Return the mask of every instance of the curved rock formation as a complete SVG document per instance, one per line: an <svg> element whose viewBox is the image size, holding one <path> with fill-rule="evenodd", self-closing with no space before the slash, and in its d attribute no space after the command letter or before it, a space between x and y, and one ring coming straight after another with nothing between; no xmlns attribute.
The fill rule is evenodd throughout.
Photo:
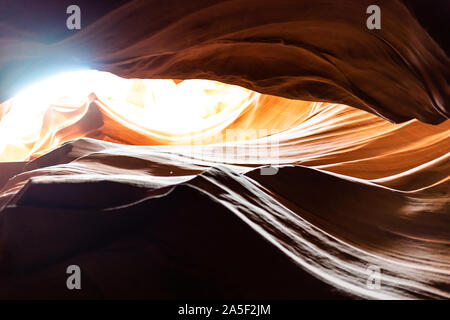
<svg viewBox="0 0 450 320"><path fill-rule="evenodd" d="M416 120L403 124L395 125L366 112L342 105L310 104L307 116L277 134L254 139L208 145L176 146L134 146L89 139L71 141L15 170L0 164L2 170L10 170L9 180L0 191L2 241L0 245L3 289L0 293L2 297L75 297L57 285L61 280L57 271L72 263L80 265L89 276L89 284L80 297L174 298L178 297L279 298L339 298L355 296L375 298L449 298L450 261L447 248L449 240L449 121L438 126L426 125ZM373 290L366 288L367 270L371 265L382 269L382 289ZM230 127L247 124L255 128L258 119L267 120L255 105L253 112L244 112ZM258 166L271 165L277 170L276 175L261 175ZM84 121L97 124L96 116L84 117L73 130L78 131ZM89 107L100 115L106 106L94 101ZM34 287L39 279L45 279L46 286ZM193 281L199 286L198 291L191 289ZM173 277L178 280L176 286L170 284Z"/></svg>
<svg viewBox="0 0 450 320"><path fill-rule="evenodd" d="M0 98L5 101L27 76L75 64L84 64L128 78L210 79L250 88L243 107L196 133L208 142L189 145L174 134L139 125L137 120L122 115L113 103L96 91L84 100L46 105L37 135L14 144L15 148L0 154L16 162L0 163L0 298L248 298L296 299L301 298L450 298L450 185L449 58L400 1L377 1L382 10L382 30L365 29L365 11L370 1L293 0L165 1L114 1L116 7L73 36L48 43L36 41L31 30L18 30L11 20L0 32ZM67 265L78 264L83 270L83 291L68 291L65 286ZM224 142L217 140L228 129L273 129L278 131ZM0 105L0 127L14 110L14 97ZM381 271L381 287L370 287L368 270L374 267ZM128 105L121 100L120 106L141 106L142 96L135 94ZM18 137L1 135L2 147Z"/></svg>
<svg viewBox="0 0 450 320"><path fill-rule="evenodd" d="M111 72L123 77L136 78L193 79L210 79L242 86L263 93L303 100L340 103L366 110L395 122L402 122L415 118L428 123L440 123L449 117L449 90L450 67L449 58L418 23L400 1L378 1L384 18L381 30L367 30L365 9L372 3L368 0L320 1L277 0L253 1L244 0L222 1L197 1L186 3L174 0L161 2L155 1L134 0L126 3L65 40L48 45L26 42L4 32L1 39L2 57L0 68L3 78L0 83L1 101L10 97L12 88L35 72L45 72L76 65L88 65L93 68Z"/></svg>

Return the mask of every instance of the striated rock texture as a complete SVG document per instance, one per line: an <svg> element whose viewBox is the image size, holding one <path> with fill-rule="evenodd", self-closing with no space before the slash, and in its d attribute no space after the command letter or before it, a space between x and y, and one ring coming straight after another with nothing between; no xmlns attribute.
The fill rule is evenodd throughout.
<svg viewBox="0 0 450 320"><path fill-rule="evenodd" d="M342 105L313 103L304 108L307 115L277 134L250 140L194 146L137 146L120 144L88 138L70 142L28 163L0 163L3 185L0 191L0 298L248 298L325 298L329 299L356 297L385 299L396 298L450 298L449 215L450 211L449 176L450 121L437 126L423 124L417 120L395 125L361 110ZM110 118L109 125L102 126L107 106L98 101L91 101L88 109L97 110L94 117L87 112L74 124L54 133L54 139L84 127L104 134L115 120ZM276 121L277 112L259 113L257 106L251 106L229 127L256 127L260 121ZM83 269L83 291L76 292L65 289L65 268L73 263ZM367 267L382 268L382 286L375 290L369 289ZM121 136L133 136L134 126L129 127L109 132L109 138L120 142ZM276 170L276 175L262 175L258 167L269 165ZM263 96L272 101L273 108L287 104Z"/></svg>
<svg viewBox="0 0 450 320"><path fill-rule="evenodd" d="M12 19L0 20L0 96L3 101L28 80L67 66L85 65L126 77L187 79L191 78L214 79L282 97L261 96L257 103L250 104L221 129L280 129L277 134L239 141L195 146L169 145L171 135L140 127L114 112L114 108L96 92L80 105L49 105L43 117L40 134L20 145L20 161L0 163L0 298L92 298L220 298L277 299L322 298L450 298L450 178L449 59L401 1L376 1L382 10L382 30L365 29L366 8L372 1L235 0L225 1L134 1L115 1L110 11L100 5L97 22L91 15L85 28L73 35L57 34L51 40L41 41L32 28L23 28ZM72 264L81 266L83 291L66 290L66 267ZM368 286L369 267L378 267L382 273L380 289ZM0 125L14 107L13 98L0 105ZM272 175L264 175L260 169L270 166ZM0 142L8 144L8 136L0 135ZM213 130L204 132L214 138Z"/></svg>
<svg viewBox="0 0 450 320"><path fill-rule="evenodd" d="M415 118L428 123L440 123L449 117L449 90L450 67L449 58L420 25L401 1L377 1L382 13L382 30L367 30L366 25L366 9L372 2L368 0L319 1L287 0L243 0L221 1L216 0L182 1L175 0L159 1L134 0L125 3L69 37L49 44L37 43L38 39L29 34L33 42L25 41L14 24L3 25L0 34L1 53L0 68L0 96L2 101L12 96L14 88L31 77L52 71L81 65L114 73L123 77L185 79L211 79L242 86L259 92L297 99L341 103L365 110L395 122L401 122Z"/></svg>

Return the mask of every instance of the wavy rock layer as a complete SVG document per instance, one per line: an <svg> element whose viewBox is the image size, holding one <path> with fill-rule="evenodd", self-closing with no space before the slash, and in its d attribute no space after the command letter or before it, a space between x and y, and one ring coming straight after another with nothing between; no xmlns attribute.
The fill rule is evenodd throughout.
<svg viewBox="0 0 450 320"><path fill-rule="evenodd" d="M2 297L167 298L339 298L356 296L374 298L450 298L449 214L450 210L449 181L449 121L437 126L423 124L415 120L397 126L363 111L340 105L314 104L307 117L289 129L267 137L225 144L190 146L134 146L89 139L71 142L18 168L1 163L2 172L10 170L9 180L0 191L2 210L0 216L2 241L0 246ZM88 280L80 296L68 292L63 285L65 280L64 268L71 264L79 264ZM382 269L382 287L376 291L367 287L367 269L372 265ZM260 165L272 165L275 175L261 175ZM276 154L264 152L276 146L280 147ZM255 113L243 113L243 122Z"/></svg>
<svg viewBox="0 0 450 320"><path fill-rule="evenodd" d="M13 87L35 73L44 73L76 65L83 65L131 78L194 79L210 79L242 86L263 93L310 101L341 103L365 110L395 122L402 122L415 118L428 123L440 123L449 117L449 90L450 66L448 57L411 15L400 1L379 1L383 19L381 30L367 30L366 25L366 8L373 3L368 0L322 1L276 0L252 1L244 0L222 1L152 1L136 0L128 2L67 39L49 45L28 42L6 30L0 34L2 78L0 84L1 100L9 99Z"/></svg>
<svg viewBox="0 0 450 320"><path fill-rule="evenodd" d="M152 142L154 132L133 129L111 115L109 105L97 98L75 110L68 124L60 107L50 108L48 120L65 124L56 130L42 132L28 156L42 155L29 162L0 163L0 298L338 298L357 297L380 298L450 298L450 239L449 120L449 59L399 1L377 1L382 10L382 30L365 29L366 9L370 1L237 0L225 1L131 1L124 4L68 39L49 44L27 40L25 35L9 26L0 28L0 100L11 98L14 87L34 74L81 64L127 77L185 79L191 78L212 79L279 96L318 102L301 104L273 100L263 108L249 108L229 126L236 128L263 128L276 123L283 131L277 134L225 144L189 146L135 146ZM76 292L65 289L67 265L78 264L83 271L83 290ZM379 267L382 273L380 289L368 287L368 267ZM9 111L8 102L0 110L0 121ZM87 138L70 141L74 136Z"/></svg>

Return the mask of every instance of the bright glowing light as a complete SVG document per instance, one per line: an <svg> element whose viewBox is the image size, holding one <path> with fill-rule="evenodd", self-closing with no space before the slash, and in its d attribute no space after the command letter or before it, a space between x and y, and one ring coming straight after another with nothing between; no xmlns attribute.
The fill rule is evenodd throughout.
<svg viewBox="0 0 450 320"><path fill-rule="evenodd" d="M96 121L105 127L113 123L117 124L117 137L108 136L103 138L121 142L121 136L126 136L124 128L129 128L142 138L136 137L136 144L181 144L189 142L192 138L207 134L213 135L219 132L235 120L249 105L258 103L259 94L240 87L207 80L188 80L177 83L172 80L154 80L124 79L108 73L90 70L63 73L44 80L26 89L13 98L0 105L0 161L10 161L23 160L45 153L66 141L90 135L95 128L90 124L77 129L76 125L82 121L88 121L87 117L94 117L88 112L91 107L88 97L93 91L98 99L94 101L101 114L101 120ZM105 132L112 132L112 128L105 128ZM124 138L127 143L135 143L128 140Z"/></svg>

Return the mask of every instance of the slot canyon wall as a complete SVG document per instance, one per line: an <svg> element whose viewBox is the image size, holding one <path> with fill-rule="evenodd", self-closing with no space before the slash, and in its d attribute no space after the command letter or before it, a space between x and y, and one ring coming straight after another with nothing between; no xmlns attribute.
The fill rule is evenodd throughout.
<svg viewBox="0 0 450 320"><path fill-rule="evenodd" d="M450 298L450 152L448 27L445 23L449 7L446 1L431 2L427 12L418 1L376 1L382 12L381 30L366 29L366 9L373 1L234 0L224 1L132 0L80 5L86 14L82 30L75 32L54 26L66 23L53 13L68 6L64 2L48 1L32 5L35 10L47 9L47 18L20 10L14 4L0 5L0 121L9 114L16 92L30 82L54 72L77 67L88 67L128 78L157 79L208 79L243 87L262 94L257 102L249 104L225 129L278 127L279 133L232 143L188 146L162 143L151 130L143 131L111 113L111 107L102 97L90 96L79 109L65 105L49 105L48 113L57 130L43 129L38 140L29 142L23 161L0 162L0 298L254 298L290 299L395 298ZM86 278L82 291L67 291L65 268L72 264L80 265ZM382 270L381 288L367 287L367 268L373 266ZM76 115L69 125L60 126L72 111ZM259 153L276 144L277 154ZM261 167L275 169L274 174L262 174ZM7 144L6 136L0 136L0 142Z"/></svg>
<svg viewBox="0 0 450 320"><path fill-rule="evenodd" d="M195 1L188 3L173 1L115 1L108 7L111 11L93 21L91 10L86 10L90 24L72 35L58 35L49 43L39 42L39 36L33 36L34 17L22 17L28 28L15 21L15 16L2 18L1 41L1 101L9 98L17 85L27 78L76 65L82 65L130 78L207 79L239 85L263 93L310 101L323 101L346 104L378 115L395 122L401 122L415 118L427 123L439 123L448 118L449 80L449 58L400 1L377 1L383 8L383 27L379 30L369 30L365 27L367 18L366 9L372 3L368 1L210 1ZM36 9L46 10L45 3L35 4ZM443 23L441 31L444 35L447 29ZM440 10L445 14L445 0ZM64 27L65 20L61 19L60 23ZM8 10L1 10L6 16Z"/></svg>

